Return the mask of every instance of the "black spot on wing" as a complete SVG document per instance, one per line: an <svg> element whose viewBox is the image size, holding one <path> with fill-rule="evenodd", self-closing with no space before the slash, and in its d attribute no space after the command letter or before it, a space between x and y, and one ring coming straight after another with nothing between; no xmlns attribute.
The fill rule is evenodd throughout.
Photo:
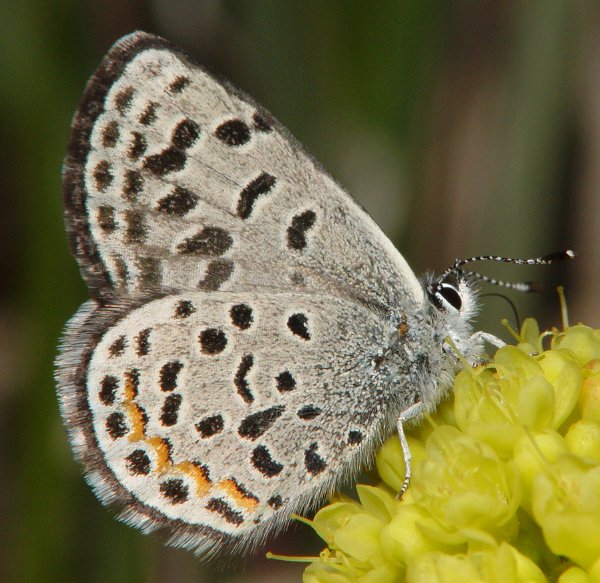
<svg viewBox="0 0 600 583"><path fill-rule="evenodd" d="M196 122L188 118L186 118L177 125L172 134L171 142L174 147L183 150L190 148L197 140L200 135L200 127Z"/></svg>
<svg viewBox="0 0 600 583"><path fill-rule="evenodd" d="M312 228L316 220L316 214L313 210L308 210L293 217L291 225L288 227L287 232L288 248L301 251L307 246L306 232L311 228Z"/></svg>
<svg viewBox="0 0 600 583"><path fill-rule="evenodd" d="M215 355L223 351L227 344L227 336L223 331L215 328L209 328L201 331L199 338L201 350L204 354L211 355Z"/></svg>
<svg viewBox="0 0 600 583"><path fill-rule="evenodd" d="M146 139L142 133L135 131L131 132L132 139L129 146L128 153L129 158L133 161L139 160L145 153L147 149L148 145ZM133 172L131 169L129 172Z"/></svg>
<svg viewBox="0 0 600 583"><path fill-rule="evenodd" d="M138 210L130 209L126 210L124 215L126 226L125 238L128 244L140 244L144 242L147 234L147 226L146 226L143 212Z"/></svg>
<svg viewBox="0 0 600 583"><path fill-rule="evenodd" d="M215 136L221 141L227 145L236 147L245 144L250 140L251 134L250 129L246 123L239 119L232 119L221 124L215 131Z"/></svg>
<svg viewBox="0 0 600 583"><path fill-rule="evenodd" d="M241 330L247 330L252 325L253 321L253 313L252 309L249 305L245 304L237 304L232 306L230 310L230 317L233 325L234 325Z"/></svg>
<svg viewBox="0 0 600 583"><path fill-rule="evenodd" d="M115 357L122 356L124 352L126 345L126 340L124 335L121 335L110 345L108 350L109 352L109 357Z"/></svg>
<svg viewBox="0 0 600 583"><path fill-rule="evenodd" d="M295 335L307 341L311 338L308 328L308 319L306 315L302 313L295 313L288 318L287 324L290 331Z"/></svg>
<svg viewBox="0 0 600 583"><path fill-rule="evenodd" d="M199 200L199 196L191 191L180 186L176 186L170 194L160 199L157 205L156 210L167 215L180 217L184 216L194 208L195 208Z"/></svg>
<svg viewBox="0 0 600 583"><path fill-rule="evenodd" d="M92 174L95 181L95 185L96 189L100 192L105 192L112 183L114 179L112 172L112 168L110 163L106 160L100 160L95 167Z"/></svg>
<svg viewBox="0 0 600 583"><path fill-rule="evenodd" d="M152 328L147 328L139 332L140 333L135 337L136 345L136 354L139 356L144 356L148 355L150 348L150 344L149 339Z"/></svg>
<svg viewBox="0 0 600 583"><path fill-rule="evenodd" d="M102 146L106 148L113 148L116 144L119 138L120 132L118 122L114 120L107 123L102 130L101 138L102 142Z"/></svg>
<svg viewBox="0 0 600 583"><path fill-rule="evenodd" d="M168 91L175 94L180 93L192 82L188 76L180 75L173 80L168 86Z"/></svg>
<svg viewBox="0 0 600 583"><path fill-rule="evenodd" d="M234 384L238 393L246 403L250 403L255 399L250 389L248 381L246 377L254 363L254 359L252 355L248 354L243 357L237 370L234 379Z"/></svg>
<svg viewBox="0 0 600 583"><path fill-rule="evenodd" d="M301 419L306 421L313 420L321 414L322 410L318 407L312 404L310 405L306 405L297 411L297 416Z"/></svg>
<svg viewBox="0 0 600 583"><path fill-rule="evenodd" d="M251 457L251 462L258 471L267 477L273 477L282 472L284 466L273 459L270 452L266 446L261 445L253 449Z"/></svg>
<svg viewBox="0 0 600 583"><path fill-rule="evenodd" d="M318 447L317 443L312 443L309 448L305 450L305 465L306 469L311 475L315 476L321 473L326 469L327 465L325 461L322 457L318 455L317 451Z"/></svg>
<svg viewBox="0 0 600 583"><path fill-rule="evenodd" d="M296 386L296 382L292 374L288 371L284 371L276 377L276 383L278 391L283 392L294 390Z"/></svg>
<svg viewBox="0 0 600 583"><path fill-rule="evenodd" d="M251 214L255 203L259 196L269 193L277 182L275 177L265 172L263 172L256 178L246 185L240 194L237 206L237 213L240 218L247 219Z"/></svg>
<svg viewBox="0 0 600 583"><path fill-rule="evenodd" d="M219 498L211 498L205 507L207 509L220 515L228 522L237 526L241 525L244 521L243 516L240 512L235 510L223 500Z"/></svg>
<svg viewBox="0 0 600 583"><path fill-rule="evenodd" d="M126 424L124 414L120 412L113 412L107 417L105 425L108 433L110 437L114 440L122 437L127 434L129 430Z"/></svg>
<svg viewBox="0 0 600 583"><path fill-rule="evenodd" d="M128 284L129 280L129 272L126 264L124 260L120 257L115 255L113 257L115 272L120 286L124 287Z"/></svg>
<svg viewBox="0 0 600 583"><path fill-rule="evenodd" d="M129 86L118 92L115 97L115 107L121 115L125 115L131 106L134 93L133 87Z"/></svg>
<svg viewBox="0 0 600 583"><path fill-rule="evenodd" d="M140 115L138 120L140 124L145 126L149 126L153 124L157 119L157 110L159 107L159 103L152 101L147 103L143 111Z"/></svg>
<svg viewBox="0 0 600 583"><path fill-rule="evenodd" d="M182 396L179 394L170 394L165 399L161 412L160 421L163 426L172 426L177 423L179 410L182 402Z"/></svg>
<svg viewBox="0 0 600 583"><path fill-rule="evenodd" d="M170 361L162 366L159 373L161 390L165 392L173 391L177 386L178 376L183 367L183 363L179 361Z"/></svg>
<svg viewBox="0 0 600 583"><path fill-rule="evenodd" d="M253 125L256 130L263 132L268 133L272 131L272 127L270 123L269 123L264 116L257 112L253 113Z"/></svg>
<svg viewBox="0 0 600 583"><path fill-rule="evenodd" d="M250 440L254 440L263 435L275 422L283 413L286 407L282 405L278 405L250 415L243 420L239 426L238 430L238 434L242 437Z"/></svg>
<svg viewBox="0 0 600 583"><path fill-rule="evenodd" d="M276 510L282 507L283 505L283 500L280 495L275 495L273 496L267 500L267 504Z"/></svg>
<svg viewBox="0 0 600 583"><path fill-rule="evenodd" d="M96 213L96 217L97 223L101 230L107 235L112 233L116 230L117 226L115 219L115 210L112 206L104 205L97 208Z"/></svg>
<svg viewBox="0 0 600 583"><path fill-rule="evenodd" d="M189 489L184 483L182 479L170 479L161 483L159 488L162 495L172 504L179 504L184 502L188 499Z"/></svg>
<svg viewBox="0 0 600 583"><path fill-rule="evenodd" d="M195 425L196 429L200 433L201 437L206 438L211 437L219 433L223 430L224 426L224 422L223 417L219 414L210 416L203 419Z"/></svg>
<svg viewBox="0 0 600 583"><path fill-rule="evenodd" d="M196 308L190 300L182 300L178 302L178 303L175 309L174 317L180 319L186 318L190 316L196 312Z"/></svg>
<svg viewBox="0 0 600 583"><path fill-rule="evenodd" d="M349 445L357 445L361 443L363 438L363 433L357 430L350 430L348 434L348 438L347 441Z"/></svg>
<svg viewBox="0 0 600 583"><path fill-rule="evenodd" d="M155 175L161 177L171 173L176 172L184 168L187 161L187 155L182 151L173 147L168 147L158 154L152 155L145 158L143 163L143 167Z"/></svg>
<svg viewBox="0 0 600 583"><path fill-rule="evenodd" d="M100 384L100 390L98 395L101 402L105 405L109 406L114 404L116 398L116 394L119 387L119 381L115 376L111 375L106 375L102 380Z"/></svg>
<svg viewBox="0 0 600 583"><path fill-rule="evenodd" d="M149 475L151 468L151 462L145 451L141 449L137 449L125 458L127 469L133 475Z"/></svg>
<svg viewBox="0 0 600 583"><path fill-rule="evenodd" d="M205 227L195 235L186 239L177 245L177 250L180 254L187 255L195 255L218 256L223 254L233 245L233 240L230 234L225 230L219 227Z"/></svg>
<svg viewBox="0 0 600 583"><path fill-rule="evenodd" d="M124 177L122 193L123 198L129 202L136 202L138 195L142 193L144 185L144 180L142 175L137 170L127 170Z"/></svg>
<svg viewBox="0 0 600 583"><path fill-rule="evenodd" d="M204 277L197 285L198 289L206 291L217 291L231 276L234 269L234 264L232 260L219 258L211 261L207 266Z"/></svg>

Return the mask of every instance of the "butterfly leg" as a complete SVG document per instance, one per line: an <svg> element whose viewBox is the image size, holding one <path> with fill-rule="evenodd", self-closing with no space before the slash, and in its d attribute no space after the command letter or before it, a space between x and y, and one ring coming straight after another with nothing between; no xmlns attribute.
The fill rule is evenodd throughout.
<svg viewBox="0 0 600 583"><path fill-rule="evenodd" d="M481 342L486 342L498 348L505 347L506 343L497 337L492 334L481 331L479 331L470 336L470 341Z"/></svg>
<svg viewBox="0 0 600 583"><path fill-rule="evenodd" d="M412 471L411 463L412 457L405 433L404 428L405 423L421 416L423 411L423 405L421 402L417 402L401 413L397 421L397 430L403 454L405 466L405 477L401 488L396 497L397 499L401 499L408 488L410 482Z"/></svg>
<svg viewBox="0 0 600 583"><path fill-rule="evenodd" d="M488 344L496 348L501 348L506 345L504 341L492 334L481 331L478 331L470 336L468 343L476 357L470 357L468 359L473 367L474 367L490 359L487 355L482 355L482 349L484 344ZM475 347L480 347L479 349Z"/></svg>

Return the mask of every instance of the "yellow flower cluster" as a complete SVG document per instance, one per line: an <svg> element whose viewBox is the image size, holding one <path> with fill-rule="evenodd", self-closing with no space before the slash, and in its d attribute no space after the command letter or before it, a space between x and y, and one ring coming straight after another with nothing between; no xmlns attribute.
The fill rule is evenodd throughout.
<svg viewBox="0 0 600 583"><path fill-rule="evenodd" d="M528 319L521 330L518 345L500 348L492 361L473 369L465 369L456 376L452 399L441 406L434 416L410 433L409 441L414 460L412 483L401 501L395 498L403 480L404 460L396 436L385 443L375 460L381 481L378 486L357 486L358 501L343 499L321 509L310 524L328 546L305 570L304 583L364 583L423 582L432 583L521 582L600 583L600 331L581 325L540 335L536 321ZM542 347L550 336L550 350Z"/></svg>

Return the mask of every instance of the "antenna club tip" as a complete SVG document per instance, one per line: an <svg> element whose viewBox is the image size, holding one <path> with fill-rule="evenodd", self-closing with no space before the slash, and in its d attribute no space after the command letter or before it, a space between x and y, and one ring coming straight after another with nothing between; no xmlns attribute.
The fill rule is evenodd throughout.
<svg viewBox="0 0 600 583"><path fill-rule="evenodd" d="M527 287L526 291L529 293L540 293L544 290L544 286L541 282L537 282L533 281L535 282L528 282L526 283Z"/></svg>
<svg viewBox="0 0 600 583"><path fill-rule="evenodd" d="M553 263L561 261L573 259L576 255L575 251L569 249L567 250L552 253L543 257L542 260L547 263Z"/></svg>

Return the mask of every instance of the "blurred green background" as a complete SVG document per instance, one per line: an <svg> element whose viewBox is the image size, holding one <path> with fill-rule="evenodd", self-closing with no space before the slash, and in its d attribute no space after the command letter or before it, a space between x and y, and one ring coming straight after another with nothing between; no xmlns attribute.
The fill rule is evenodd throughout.
<svg viewBox="0 0 600 583"><path fill-rule="evenodd" d="M0 582L288 582L301 580L301 567L257 558L246 562L245 572L203 566L188 553L167 548L116 521L93 497L72 459L58 413L52 377L57 341L64 323L87 297L64 235L60 193L60 172L71 118L86 81L110 45L123 34L141 28L170 38L215 71L229 78L272 111L365 206L418 272L443 269L457 256L488 253L532 257L569 246L578 250L579 258L568 265L540 268L483 265L483 273L514 279L544 279L549 291L536 297L511 294L523 315L537 316L544 325L560 324L554 286L565 283L572 319L599 326L597 299L600 275L600 6L596 1L562 0L519 1L383 0L378 2L297 0L288 1L150 0L4 0L0 1L0 467ZM315 554L321 544L307 527L272 542L268 548L279 553ZM512 317L507 305L491 297L485 301L480 326L501 335L500 317Z"/></svg>

